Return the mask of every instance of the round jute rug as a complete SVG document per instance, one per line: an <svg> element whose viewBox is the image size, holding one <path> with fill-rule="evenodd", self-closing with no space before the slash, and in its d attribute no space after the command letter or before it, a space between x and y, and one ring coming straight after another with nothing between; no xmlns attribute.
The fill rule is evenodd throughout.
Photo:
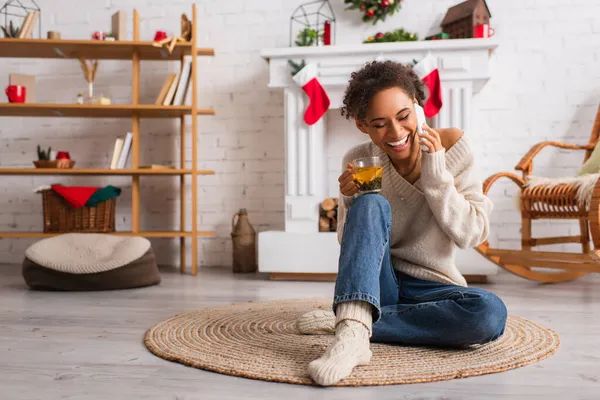
<svg viewBox="0 0 600 400"><path fill-rule="evenodd" d="M300 315L315 308L330 309L331 300L326 299L296 300L241 303L221 307L204 309L174 316L156 325L148 330L145 337L145 345L154 355L190 366L225 374L269 381L314 385L307 373L307 366L309 362L321 356L333 339L333 335L300 335L295 328L295 320ZM350 376L337 384L339 386L383 385L438 381L499 372L519 367L545 358L556 352L559 346L559 337L555 332L520 317L509 316L504 335L492 343L459 350L452 350L379 344L371 343L373 357L370 365L357 367Z"/></svg>

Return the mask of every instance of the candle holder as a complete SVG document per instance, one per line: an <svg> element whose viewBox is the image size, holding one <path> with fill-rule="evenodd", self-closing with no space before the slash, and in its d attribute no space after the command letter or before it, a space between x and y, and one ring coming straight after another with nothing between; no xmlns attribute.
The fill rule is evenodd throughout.
<svg viewBox="0 0 600 400"><path fill-rule="evenodd" d="M331 45L335 44L336 19L329 0L318 0L302 4L296 8L290 19L290 48L294 45L299 46L312 46Z"/></svg>

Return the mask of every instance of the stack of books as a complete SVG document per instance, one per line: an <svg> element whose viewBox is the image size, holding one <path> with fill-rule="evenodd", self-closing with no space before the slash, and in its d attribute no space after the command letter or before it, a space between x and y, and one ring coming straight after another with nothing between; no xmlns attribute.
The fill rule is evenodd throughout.
<svg viewBox="0 0 600 400"><path fill-rule="evenodd" d="M171 105L178 106L184 105L191 82L191 59L184 61L183 66L179 73L173 73L169 74L164 82L159 95L156 100L155 104L158 105L167 106Z"/></svg>
<svg viewBox="0 0 600 400"><path fill-rule="evenodd" d="M115 143L112 157L110 162L109 169L113 170L116 169L125 169L129 155L131 152L132 137L132 133L128 132L125 137L118 137L115 141ZM144 169L175 169L175 167L171 165L157 164L149 164L145 165L141 165L137 168Z"/></svg>

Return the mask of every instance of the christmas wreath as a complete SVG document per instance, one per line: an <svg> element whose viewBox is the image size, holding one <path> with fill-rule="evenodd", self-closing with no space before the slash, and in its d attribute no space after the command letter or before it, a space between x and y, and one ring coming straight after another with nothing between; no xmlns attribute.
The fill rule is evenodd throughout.
<svg viewBox="0 0 600 400"><path fill-rule="evenodd" d="M362 18L364 22L371 22L374 24L379 21L384 21L387 16L395 14L400 9L402 0L344 0L344 4L349 4L345 10L358 9L364 14Z"/></svg>
<svg viewBox="0 0 600 400"><path fill-rule="evenodd" d="M401 28L396 30L389 32L384 33L380 32L373 36L369 36L363 43L375 43L390 42L413 41L418 41L418 35L414 33L408 32Z"/></svg>

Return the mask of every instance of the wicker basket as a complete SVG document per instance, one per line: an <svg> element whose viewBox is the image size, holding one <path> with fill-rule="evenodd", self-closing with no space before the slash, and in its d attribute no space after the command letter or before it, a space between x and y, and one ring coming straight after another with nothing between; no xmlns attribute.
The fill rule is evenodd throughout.
<svg viewBox="0 0 600 400"><path fill-rule="evenodd" d="M58 195L51 189L41 190L43 205L44 233L61 233L72 232L103 233L115 231L115 220L116 198L112 198L102 202L93 207L88 207L72 208L63 198Z"/></svg>

